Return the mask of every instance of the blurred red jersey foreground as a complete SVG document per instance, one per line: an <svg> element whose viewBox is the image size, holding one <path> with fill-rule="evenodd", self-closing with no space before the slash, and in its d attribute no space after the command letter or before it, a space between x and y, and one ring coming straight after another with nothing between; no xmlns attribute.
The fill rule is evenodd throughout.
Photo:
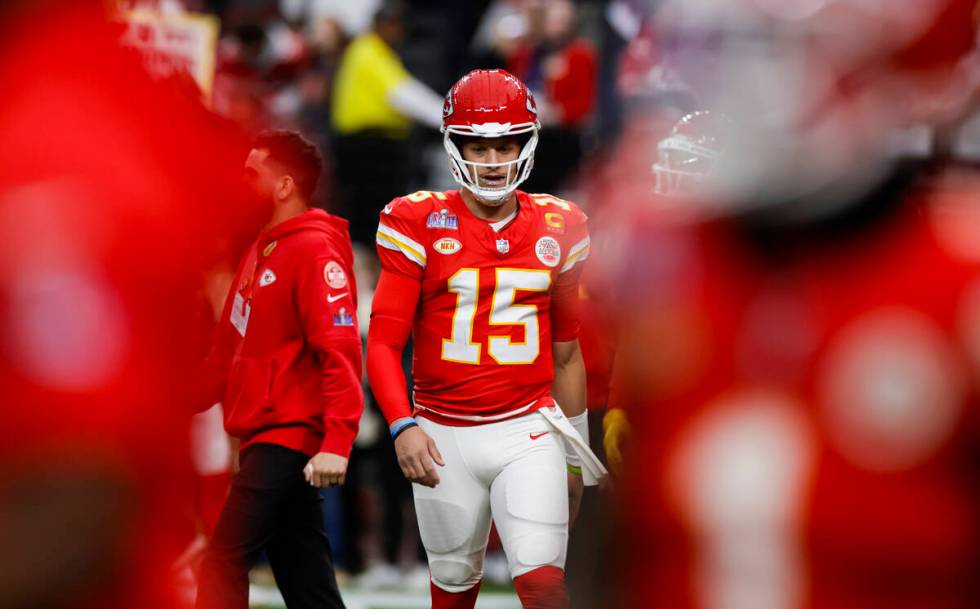
<svg viewBox="0 0 980 609"><path fill-rule="evenodd" d="M635 441L625 476L627 506L620 523L625 533L628 606L877 609L906 607L967 608L978 602L975 568L980 558L977 383L980 270L977 247L962 234L980 229L974 205L978 190L907 184L902 178L857 208L838 229L785 230L777 234L739 222L711 222L685 230L647 231L631 250L636 259L660 259L656 269L636 263L621 280L628 287L621 320L629 330L620 345L618 405L628 407Z"/></svg>
<svg viewBox="0 0 980 609"><path fill-rule="evenodd" d="M205 274L257 229L256 210L237 191L244 152L182 84L150 81L135 55L116 45L120 30L107 22L102 4L49 2L4 8L0 14L0 81L7 84L0 117L0 382L4 405L0 428L0 587L7 607L177 607L170 585L170 566L193 532L189 509L187 432L195 366L206 342L211 314L203 295Z"/></svg>

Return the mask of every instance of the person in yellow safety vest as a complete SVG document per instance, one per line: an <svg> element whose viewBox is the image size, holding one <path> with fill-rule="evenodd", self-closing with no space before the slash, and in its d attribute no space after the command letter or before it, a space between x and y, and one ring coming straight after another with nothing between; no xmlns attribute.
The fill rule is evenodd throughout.
<svg viewBox="0 0 980 609"><path fill-rule="evenodd" d="M334 84L331 112L334 148L336 186L335 197L340 212L350 219L352 236L355 241L373 244L378 212L387 202L408 189L411 161L407 140L413 123L433 128L440 127L443 97L411 75L405 68L396 52L405 36L406 5L399 0L386 0L375 14L372 29L354 40L348 47L341 58Z"/></svg>

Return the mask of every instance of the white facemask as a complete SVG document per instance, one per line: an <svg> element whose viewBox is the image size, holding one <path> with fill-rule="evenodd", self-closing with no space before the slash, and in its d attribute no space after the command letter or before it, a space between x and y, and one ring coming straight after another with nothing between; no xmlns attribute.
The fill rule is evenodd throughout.
<svg viewBox="0 0 980 609"><path fill-rule="evenodd" d="M529 177L533 164L533 157L538 140L538 128L536 124L517 125L513 127L508 124L502 125L491 123L484 126L473 126L472 130L465 130L458 128L444 129L444 146L450 158L450 169L454 179L480 200L492 203L498 202L508 197L523 182ZM502 163L483 163L465 160L459 148L452 139L452 135L487 137L499 137L524 133L531 133L530 137L523 147L517 159ZM486 184L481 184L478 174L478 169L488 167L502 168L506 171L504 185L492 187Z"/></svg>

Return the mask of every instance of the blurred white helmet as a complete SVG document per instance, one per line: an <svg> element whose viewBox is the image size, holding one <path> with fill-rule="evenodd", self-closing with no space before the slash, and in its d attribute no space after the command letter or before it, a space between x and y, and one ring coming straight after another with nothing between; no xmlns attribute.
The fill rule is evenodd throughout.
<svg viewBox="0 0 980 609"><path fill-rule="evenodd" d="M668 136L660 141L657 146L657 160L652 167L655 178L654 190L658 194L672 196L696 195L704 191L707 182L715 171L723 146L724 135L722 132L724 119L709 111L696 111L683 116L674 126Z"/></svg>

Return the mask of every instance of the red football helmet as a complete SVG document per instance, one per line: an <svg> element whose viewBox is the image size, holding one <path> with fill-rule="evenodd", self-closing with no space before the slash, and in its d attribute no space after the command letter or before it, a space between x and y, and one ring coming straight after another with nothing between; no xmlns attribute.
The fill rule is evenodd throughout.
<svg viewBox="0 0 980 609"><path fill-rule="evenodd" d="M474 70L462 77L450 90L445 99L443 110L444 145L450 157L450 169L455 180L481 200L498 201L508 196L529 176L533 163L533 156L538 140L539 123L534 98L524 83L506 71L495 70ZM507 166L505 186L493 188L481 185L475 169L491 165L464 160L453 136L481 137L490 138L522 134L530 134L516 160L493 166Z"/></svg>

